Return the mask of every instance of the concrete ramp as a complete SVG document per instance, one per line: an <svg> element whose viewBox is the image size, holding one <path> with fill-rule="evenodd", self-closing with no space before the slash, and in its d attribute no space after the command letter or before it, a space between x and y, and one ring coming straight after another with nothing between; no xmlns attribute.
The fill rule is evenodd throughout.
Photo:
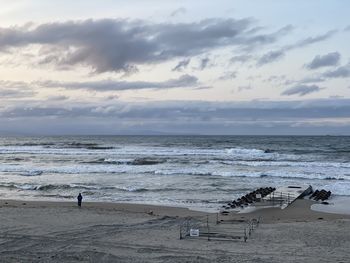
<svg viewBox="0 0 350 263"><path fill-rule="evenodd" d="M277 205L281 206L281 210L287 207L297 199L307 195L311 193L312 189L311 185L289 185L291 186L286 186L277 188L277 189L262 199L263 202L267 202L274 206Z"/></svg>

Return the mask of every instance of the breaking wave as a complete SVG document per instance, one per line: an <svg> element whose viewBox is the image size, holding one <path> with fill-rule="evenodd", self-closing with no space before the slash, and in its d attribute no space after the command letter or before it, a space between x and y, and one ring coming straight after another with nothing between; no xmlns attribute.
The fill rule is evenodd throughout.
<svg viewBox="0 0 350 263"><path fill-rule="evenodd" d="M141 187L129 186L120 187L114 186L104 186L94 185L72 184L56 184L58 185L52 184L30 184L26 183L22 184L16 183L0 183L0 188L4 188L21 190L42 191L66 190L83 190L89 191L108 190L112 190L122 192L133 192L137 193L148 192L161 192L174 191L178 190L174 188L157 188L153 189Z"/></svg>
<svg viewBox="0 0 350 263"><path fill-rule="evenodd" d="M105 164L124 165L154 165L164 163L168 160L164 158L160 159L161 158L152 158L144 157L146 158L126 159L121 159L117 160L109 158L105 159L106 158L102 158L95 160L84 162L81 163L90 164Z"/></svg>

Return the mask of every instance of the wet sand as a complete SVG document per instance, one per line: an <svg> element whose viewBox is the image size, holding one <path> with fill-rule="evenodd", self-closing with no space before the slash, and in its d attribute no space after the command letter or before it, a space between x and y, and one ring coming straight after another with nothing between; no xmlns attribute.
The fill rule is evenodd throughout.
<svg viewBox="0 0 350 263"><path fill-rule="evenodd" d="M165 262L349 262L350 240L350 215L317 212L310 209L313 202L306 200L298 200L286 209L271 208L255 211L251 213L220 216L219 220L245 219L261 217L261 223L246 243L239 241L208 241L204 239L179 239L179 226L187 216L205 221L208 214L210 224L216 224L216 214L209 214L181 208L128 204L96 203L83 203L83 207L79 209L75 203L63 202L49 202L0 200L0 262ZM230 223L224 225L230 228Z"/></svg>

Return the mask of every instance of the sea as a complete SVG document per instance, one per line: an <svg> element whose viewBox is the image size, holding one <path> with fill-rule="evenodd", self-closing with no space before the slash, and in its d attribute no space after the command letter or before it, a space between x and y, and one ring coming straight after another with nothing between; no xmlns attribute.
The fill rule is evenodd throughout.
<svg viewBox="0 0 350 263"><path fill-rule="evenodd" d="M0 199L61 201L76 202L77 193L82 193L85 201L147 204L183 207L198 210L214 210L220 208L222 204L235 199L259 187L309 184L315 189L326 189L339 196L350 196L350 137L342 136L59 136L51 137L43 136L29 137L1 136L0 141Z"/></svg>

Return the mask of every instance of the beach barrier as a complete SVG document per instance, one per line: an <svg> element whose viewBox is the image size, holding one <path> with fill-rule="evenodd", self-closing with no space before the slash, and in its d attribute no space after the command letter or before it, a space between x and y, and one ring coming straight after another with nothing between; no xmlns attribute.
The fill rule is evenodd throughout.
<svg viewBox="0 0 350 263"><path fill-rule="evenodd" d="M247 239L251 236L253 232L259 225L261 219L241 220L219 220L219 214L217 214L216 221L215 223L210 223L208 216L206 222L196 220L192 218L187 218L180 226L180 239L201 239L221 241L242 241L247 242Z"/></svg>
<svg viewBox="0 0 350 263"><path fill-rule="evenodd" d="M277 189L261 200L266 205L276 206L280 206L282 210L283 209L287 207L296 200L296 199L301 198L311 193L312 193L312 189L311 185L303 185L299 186L293 186L281 187Z"/></svg>
<svg viewBox="0 0 350 263"><path fill-rule="evenodd" d="M276 188L272 187L267 187L263 188L259 188L243 196L224 205L222 207L223 210L228 210L236 208L242 208L249 205L254 203L259 202L266 196L270 194L272 192L276 190Z"/></svg>
<svg viewBox="0 0 350 263"><path fill-rule="evenodd" d="M287 207L292 203L298 198L304 197L312 192L312 187L309 185L302 185L298 186L293 186L281 187L277 188L271 187L260 188L241 197L221 207L221 215L229 215L230 211L239 211L244 208L248 206L253 207L273 207L277 206L283 209ZM321 200L326 197L325 191L323 191L320 198Z"/></svg>
<svg viewBox="0 0 350 263"><path fill-rule="evenodd" d="M309 198L310 199L314 199L316 201L320 201L318 200L324 201L328 199L331 195L331 191L327 191L323 189L319 190L315 190L311 195Z"/></svg>

